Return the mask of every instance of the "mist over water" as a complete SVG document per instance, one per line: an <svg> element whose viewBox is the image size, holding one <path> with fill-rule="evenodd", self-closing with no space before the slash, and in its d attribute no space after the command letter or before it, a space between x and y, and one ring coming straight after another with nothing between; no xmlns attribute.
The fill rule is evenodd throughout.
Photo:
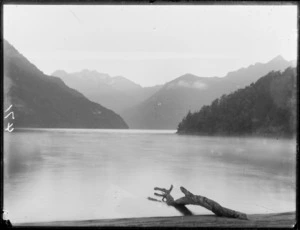
<svg viewBox="0 0 300 230"><path fill-rule="evenodd" d="M12 223L41 221L70 220L159 216L177 216L181 215L174 208L155 202L147 200L148 195L153 197L154 187L160 187L169 188L172 183L174 187L172 194L175 199L183 196L178 187L183 186L195 194L202 195L214 200L226 207L249 214L254 213L269 213L295 211L296 189L295 183L296 159L296 140L279 140L267 138L235 138L192 136L176 135L175 131L119 130L40 129L24 129L4 134L4 209L8 211L8 217ZM191 206L190 209L196 214L209 214L209 211L201 207Z"/></svg>

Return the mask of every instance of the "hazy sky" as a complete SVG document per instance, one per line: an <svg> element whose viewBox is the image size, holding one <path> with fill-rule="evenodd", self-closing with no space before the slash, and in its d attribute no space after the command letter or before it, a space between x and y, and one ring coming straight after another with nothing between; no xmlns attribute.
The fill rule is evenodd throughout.
<svg viewBox="0 0 300 230"><path fill-rule="evenodd" d="M227 72L259 62L267 62L279 54L288 60L295 60L297 56L297 6L197 6L193 5L185 6L116 6L64 6L4 5L4 37L17 49L46 74L50 74L59 68L69 72L73 72L88 69L94 70L114 76L121 75L143 86L162 84L188 72L204 77L217 76L224 76Z"/></svg>

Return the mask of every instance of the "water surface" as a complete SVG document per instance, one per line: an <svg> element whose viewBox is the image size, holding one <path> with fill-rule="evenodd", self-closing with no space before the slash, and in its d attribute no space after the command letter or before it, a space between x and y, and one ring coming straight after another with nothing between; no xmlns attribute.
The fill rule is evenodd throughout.
<svg viewBox="0 0 300 230"><path fill-rule="evenodd" d="M183 196L178 187L183 186L195 194L203 195L218 202L226 207L250 214L255 213L267 213L295 211L295 194L296 140L279 140L267 138L236 138L188 136L178 135L173 131L139 130L95 130L73 129L24 129L11 133L4 133L4 209L8 211L8 217L13 223L60 220L82 220L87 219L168 216L181 215L174 208L155 202L147 200L148 196L154 197L153 188L157 186L168 188L172 183L174 187L172 194L175 199ZM194 214L206 214L211 213L202 207L190 206Z"/></svg>

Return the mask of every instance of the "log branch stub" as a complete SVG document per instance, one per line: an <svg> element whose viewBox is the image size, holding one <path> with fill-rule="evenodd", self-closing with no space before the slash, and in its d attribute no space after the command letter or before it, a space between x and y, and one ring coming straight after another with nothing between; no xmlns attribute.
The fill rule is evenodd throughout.
<svg viewBox="0 0 300 230"><path fill-rule="evenodd" d="M153 194L160 197L162 197L162 201L167 203L167 205L174 205L174 199L170 194L173 188L173 186L172 184L169 190L163 188L155 187L154 190L159 191L163 192L161 193L163 194L155 193Z"/></svg>

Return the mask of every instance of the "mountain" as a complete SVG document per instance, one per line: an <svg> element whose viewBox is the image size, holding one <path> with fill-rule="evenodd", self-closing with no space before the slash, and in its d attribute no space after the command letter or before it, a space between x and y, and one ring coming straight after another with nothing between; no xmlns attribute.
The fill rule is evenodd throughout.
<svg viewBox="0 0 300 230"><path fill-rule="evenodd" d="M104 73L100 73L94 70L85 69L79 72L69 73L63 70L59 70L55 71L52 75L60 78L72 87L77 88L81 88L84 90L89 90L95 88L103 90L112 90L110 89L122 91L134 90L142 88L141 86L121 76L113 77L109 76L109 75Z"/></svg>
<svg viewBox="0 0 300 230"><path fill-rule="evenodd" d="M113 89L126 92L126 91L137 90L141 89L142 87L139 85L124 77L120 76L115 76L117 77L112 77L108 83Z"/></svg>
<svg viewBox="0 0 300 230"><path fill-rule="evenodd" d="M178 125L178 133L197 133L205 135L264 135L291 136L295 135L296 131L296 79L296 69L289 67L283 72L271 72L251 85L215 100L208 106L203 106L199 112L191 113L190 111Z"/></svg>
<svg viewBox="0 0 300 230"><path fill-rule="evenodd" d="M208 90L208 86L216 85L222 80L219 78L203 78L190 74L186 74L164 85L159 91L139 105L133 108L131 108L122 113L121 113L123 117L128 124L130 128L147 129L175 129L180 120L190 108L198 108L199 105L209 103L209 98L213 98L217 96L216 92ZM200 96L204 94L208 95L205 98Z"/></svg>
<svg viewBox="0 0 300 230"><path fill-rule="evenodd" d="M143 129L176 129L178 124L187 113L189 111L197 111L201 106L209 104L215 99L225 94L230 93L251 83L254 82L272 70L283 70L292 65L292 63L285 60L280 56L279 56L264 64L257 63L246 68L242 68L238 70L229 73L224 77L200 77L190 74L186 74L176 79L165 84L162 88L149 98L137 105L131 108L121 112L121 116L125 119L130 128Z"/></svg>
<svg viewBox="0 0 300 230"><path fill-rule="evenodd" d="M143 101L149 97L157 91L161 86L147 87L143 87L131 81L124 77L120 76L112 77L107 74L101 73L94 70L93 71L85 69L79 72L70 73L60 70L55 71L52 75L61 78L68 86L77 90L82 93L91 100L101 104L106 107L111 109L119 113L125 109L129 108Z"/></svg>
<svg viewBox="0 0 300 230"><path fill-rule="evenodd" d="M256 63L253 65L251 65L247 68L242 68L236 71L230 72L225 76L226 80L231 81L234 83L236 89L246 86L257 80L268 73L273 70L276 71L282 71L288 67L291 66L295 66L295 65L294 61L287 61L280 55L279 55L266 63Z"/></svg>
<svg viewBox="0 0 300 230"><path fill-rule="evenodd" d="M4 90L5 94L4 101L5 108L13 105L12 110L16 119L12 120L15 128L20 127L56 128L129 128L120 116L112 111L100 105L89 100L83 95L77 91L69 87L59 78L46 75L30 62L11 45L6 41L4 41Z"/></svg>

